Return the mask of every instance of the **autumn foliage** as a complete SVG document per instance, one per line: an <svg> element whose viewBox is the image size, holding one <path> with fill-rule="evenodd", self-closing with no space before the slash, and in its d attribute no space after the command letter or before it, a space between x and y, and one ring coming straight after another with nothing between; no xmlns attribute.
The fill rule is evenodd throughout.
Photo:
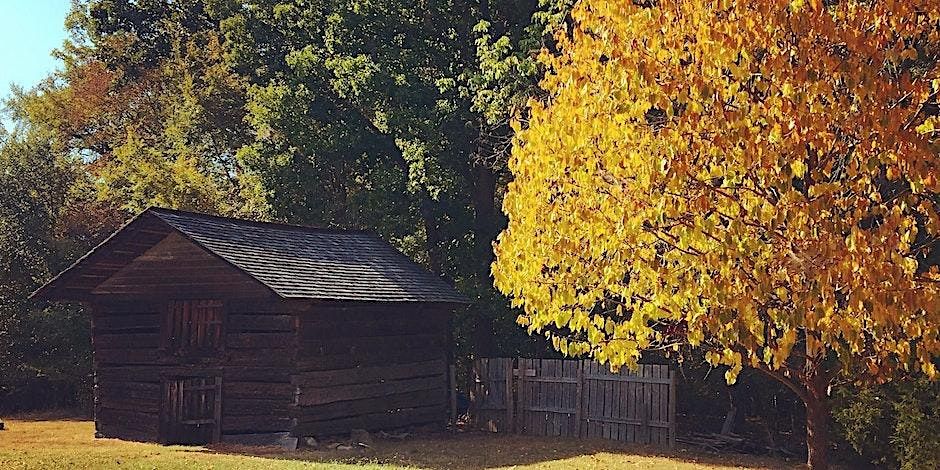
<svg viewBox="0 0 940 470"><path fill-rule="evenodd" d="M710 363L727 365L730 384L744 366L757 367L787 384L807 403L811 466L824 466L826 429L828 387L843 381L886 380L913 371L936 377L934 359L940 351L940 278L934 250L940 229L936 100L940 85L936 62L940 49L939 2L705 1L679 0L667 2L582 1L574 10L571 30L560 34L560 54L543 54L550 70L542 83L548 102L533 102L529 122L521 123L510 165L514 177L503 205L510 222L496 244L495 284L525 310L518 320L532 332L545 333L564 354L588 354L615 367L635 365L644 350L689 344L703 348Z"/></svg>

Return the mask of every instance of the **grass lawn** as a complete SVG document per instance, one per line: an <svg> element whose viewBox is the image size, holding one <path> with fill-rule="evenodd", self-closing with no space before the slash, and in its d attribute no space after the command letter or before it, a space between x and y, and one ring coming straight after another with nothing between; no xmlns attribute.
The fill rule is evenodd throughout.
<svg viewBox="0 0 940 470"><path fill-rule="evenodd" d="M0 432L0 469L69 468L166 468L311 469L379 469L386 470L408 468L435 469L489 469L494 468L539 469L651 469L658 470L729 469L733 468L766 469L793 468L798 464L738 455L718 456L683 450L663 454L653 449L600 441L583 441L474 433L414 438L401 441L378 441L372 448L348 451L331 450L291 452L269 448L164 446L107 439L93 439L94 425L88 421L60 420L35 421L11 419L6 421L6 430Z"/></svg>

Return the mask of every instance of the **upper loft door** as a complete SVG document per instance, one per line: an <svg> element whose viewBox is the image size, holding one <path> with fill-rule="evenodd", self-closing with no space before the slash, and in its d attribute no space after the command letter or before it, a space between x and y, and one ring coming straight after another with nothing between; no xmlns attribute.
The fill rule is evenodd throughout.
<svg viewBox="0 0 940 470"><path fill-rule="evenodd" d="M171 355L186 357L214 357L219 355L222 351L224 343L223 329L224 321L223 301L218 300L174 300L169 302L162 331L162 346L165 352Z"/></svg>

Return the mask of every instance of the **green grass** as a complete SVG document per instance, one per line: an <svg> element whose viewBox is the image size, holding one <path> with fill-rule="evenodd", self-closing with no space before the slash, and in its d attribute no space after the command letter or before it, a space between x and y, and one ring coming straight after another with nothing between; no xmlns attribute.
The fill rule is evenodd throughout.
<svg viewBox="0 0 940 470"><path fill-rule="evenodd" d="M229 469L378 469L387 470L407 468L435 469L488 469L505 468L528 469L624 469L681 470L746 468L751 469L797 468L795 463L737 455L718 456L683 450L667 453L644 447L620 445L613 442L529 437L478 433L431 436L395 441L378 441L372 448L348 451L328 450L290 452L277 449L222 446L201 447L171 446L93 438L94 426L92 422L63 420L35 421L14 419L6 421L7 430L0 431L0 469L68 468L175 469L208 468Z"/></svg>

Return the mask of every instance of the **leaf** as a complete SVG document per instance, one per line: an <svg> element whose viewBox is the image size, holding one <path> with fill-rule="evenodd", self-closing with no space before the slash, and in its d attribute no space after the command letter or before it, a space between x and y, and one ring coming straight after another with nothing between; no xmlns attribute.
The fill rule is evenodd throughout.
<svg viewBox="0 0 940 470"><path fill-rule="evenodd" d="M802 160L795 160L790 163L790 167L795 177L799 178L803 178L805 174L807 168L805 164Z"/></svg>

